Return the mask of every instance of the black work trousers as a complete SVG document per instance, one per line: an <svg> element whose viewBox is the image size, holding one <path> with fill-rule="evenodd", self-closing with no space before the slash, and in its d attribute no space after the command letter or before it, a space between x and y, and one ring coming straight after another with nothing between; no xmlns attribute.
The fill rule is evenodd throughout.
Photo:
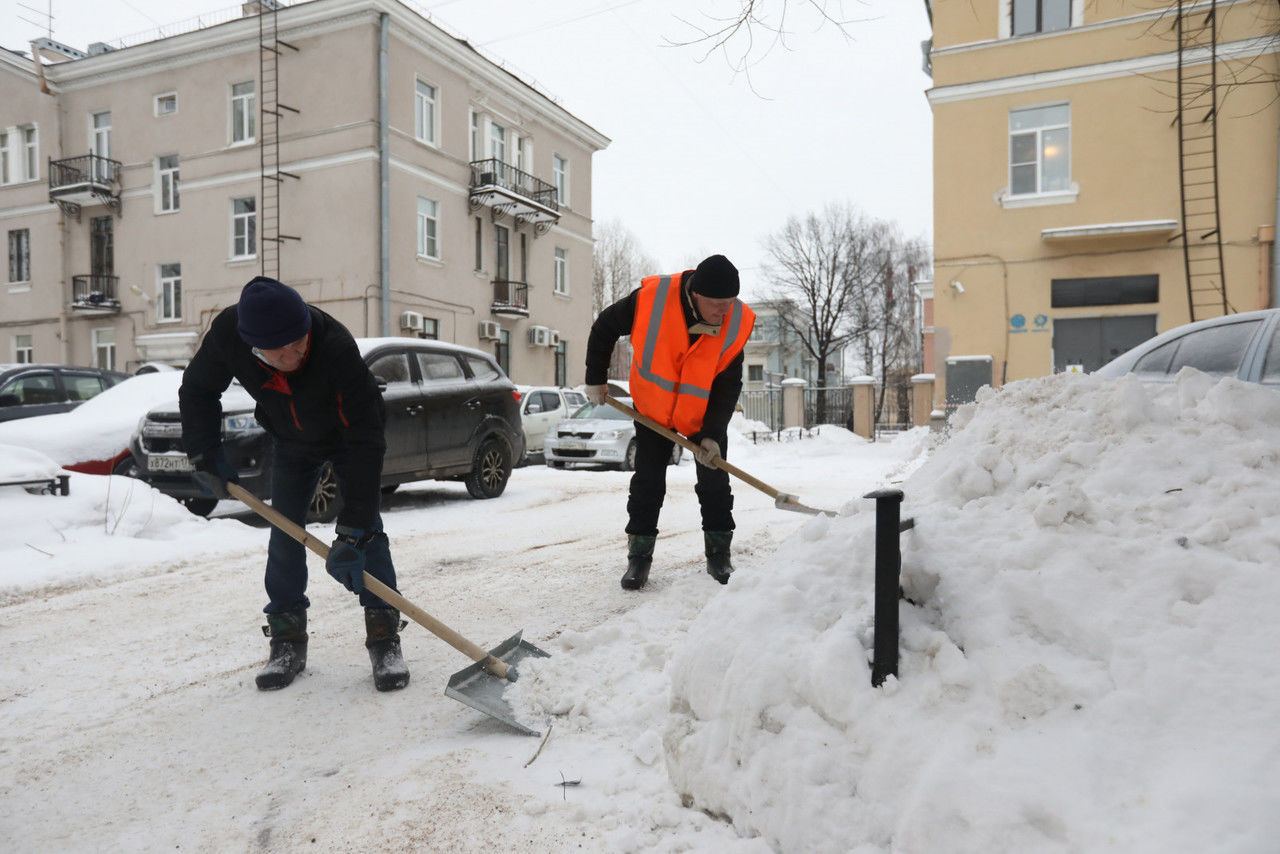
<svg viewBox="0 0 1280 854"><path fill-rule="evenodd" d="M631 480L627 507L629 518L625 533L636 535L656 536L659 513L665 498L667 469L673 450L673 442L641 424L636 423L636 436L637 448L635 470ZM702 527L704 531L731 531L735 528L732 514L733 500L728 473L722 470L695 464L697 481L695 489L701 508ZM710 436L720 443L722 456L727 457L727 436Z"/></svg>

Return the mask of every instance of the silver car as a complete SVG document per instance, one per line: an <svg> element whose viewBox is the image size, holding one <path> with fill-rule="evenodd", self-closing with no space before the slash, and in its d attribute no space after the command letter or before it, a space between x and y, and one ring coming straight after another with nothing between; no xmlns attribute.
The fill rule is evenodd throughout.
<svg viewBox="0 0 1280 854"><path fill-rule="evenodd" d="M544 442L544 454L548 466L561 469L569 465L585 465L602 466L627 471L634 470L636 455L635 423L631 418L607 404L593 405L588 403L576 411L569 419L562 421L546 434ZM675 465L680 462L683 448L677 444L673 448L670 464ZM631 399L619 399L623 403L632 406Z"/></svg>
<svg viewBox="0 0 1280 854"><path fill-rule="evenodd" d="M1231 376L1272 387L1280 387L1280 308L1229 315L1176 327L1137 346L1096 370L1093 374L1106 378L1115 378L1131 373L1146 382L1172 382L1182 367L1192 367L1214 377Z"/></svg>

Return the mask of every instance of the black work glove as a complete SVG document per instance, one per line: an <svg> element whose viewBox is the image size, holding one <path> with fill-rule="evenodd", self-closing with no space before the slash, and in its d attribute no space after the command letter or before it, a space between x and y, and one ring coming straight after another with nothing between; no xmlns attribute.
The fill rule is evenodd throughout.
<svg viewBox="0 0 1280 854"><path fill-rule="evenodd" d="M366 560L366 548L373 535L360 529L339 525L336 529L336 537L331 547L326 563L327 572L351 592L359 594L364 590L363 576Z"/></svg>
<svg viewBox="0 0 1280 854"><path fill-rule="evenodd" d="M200 453L189 458L195 467L193 478L202 491L220 499L230 498L226 488L227 482L238 482L238 472L230 463L222 447L218 446L212 450Z"/></svg>

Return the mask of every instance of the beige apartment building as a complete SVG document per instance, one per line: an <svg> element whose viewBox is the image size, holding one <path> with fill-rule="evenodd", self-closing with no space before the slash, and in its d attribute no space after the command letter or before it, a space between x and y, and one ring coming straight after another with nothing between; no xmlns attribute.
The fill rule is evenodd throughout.
<svg viewBox="0 0 1280 854"><path fill-rule="evenodd" d="M930 101L934 125L935 256L932 330L937 405L970 399L982 375L995 384L1062 371L1089 371L1160 331L1199 319L1277 305L1273 252L1278 192L1280 6L1270 0L1179 2L1130 0L934 0L926 3L932 24Z"/></svg>
<svg viewBox="0 0 1280 854"><path fill-rule="evenodd" d="M0 229L7 239L8 277L0 291L0 361L43 361L131 369L146 361L185 364L214 314L236 301L241 285L260 272L280 278L361 336L426 336L493 351L517 383L576 383L592 316L591 157L610 140L546 96L396 0L315 0L265 12L251 2L219 23L115 49L96 44L86 53L42 39L28 51L0 50Z"/></svg>

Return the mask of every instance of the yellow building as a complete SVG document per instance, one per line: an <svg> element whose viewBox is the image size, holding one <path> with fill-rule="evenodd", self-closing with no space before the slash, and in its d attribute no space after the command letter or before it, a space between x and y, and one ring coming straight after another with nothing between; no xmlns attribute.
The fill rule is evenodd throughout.
<svg viewBox="0 0 1280 854"><path fill-rule="evenodd" d="M1280 136L1280 6L1272 0L1177 2L1136 0L934 0L927 2L933 30L929 59L933 75L935 264L934 331L937 404L969 398L989 356L993 384L1068 370L1091 370L1160 331L1207 317L1277 305L1272 253L1278 200L1277 141ZM945 392L949 370L954 390Z"/></svg>

